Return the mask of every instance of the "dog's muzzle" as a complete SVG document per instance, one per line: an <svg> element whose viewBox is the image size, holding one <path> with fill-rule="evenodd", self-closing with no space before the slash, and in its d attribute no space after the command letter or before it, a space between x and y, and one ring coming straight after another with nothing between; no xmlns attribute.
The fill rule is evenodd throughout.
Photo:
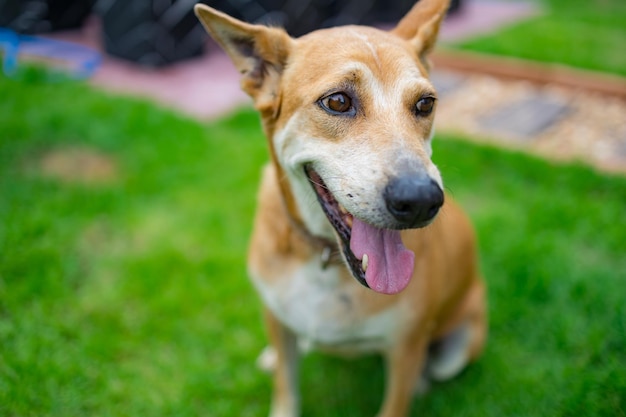
<svg viewBox="0 0 626 417"><path fill-rule="evenodd" d="M380 293L393 294L401 291L408 285L414 270L414 253L405 247L402 241L400 229L423 227L430 223L443 203L443 193L438 184L425 175L405 175L393 178L384 189L383 197L393 223L390 228L381 228L355 216L339 203L320 175L308 164L305 171L320 204L330 223L335 231L347 265L355 278L362 284Z"/></svg>

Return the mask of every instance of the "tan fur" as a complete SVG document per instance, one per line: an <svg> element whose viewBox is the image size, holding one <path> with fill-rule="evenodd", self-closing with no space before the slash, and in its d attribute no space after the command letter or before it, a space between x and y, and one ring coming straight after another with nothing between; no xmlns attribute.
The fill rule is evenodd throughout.
<svg viewBox="0 0 626 417"><path fill-rule="evenodd" d="M387 360L387 385L379 417L406 417L415 383L426 367L429 345L439 340L463 340L449 344L453 353L430 359L433 377L446 378L460 371L463 365L478 356L486 339L485 294L477 266L475 241L472 228L461 209L449 198L429 227L402 231L404 245L416 254L413 278L405 290L395 295L379 294L359 284L341 261L325 262L323 258L336 241L334 231L323 214L302 167L311 160L338 202L355 216L381 228L390 222L380 197L387 181L397 173L403 163L422 167L432 180L442 184L438 169L429 158L433 116L418 118L411 112L416 101L425 94L437 94L428 79L426 54L433 48L439 26L447 8L447 0L421 0L391 33L355 26L320 30L294 40L280 29L243 23L201 4L194 10L208 31L223 47L242 74L242 88L252 97L262 119L272 159L263 176L249 254L249 273L265 304L268 334L275 353L274 388L270 417L294 417L299 415L299 395L297 391L297 345L345 354L379 351ZM358 98L358 114L354 117L336 117L321 110L318 102L324 95L347 89Z"/></svg>

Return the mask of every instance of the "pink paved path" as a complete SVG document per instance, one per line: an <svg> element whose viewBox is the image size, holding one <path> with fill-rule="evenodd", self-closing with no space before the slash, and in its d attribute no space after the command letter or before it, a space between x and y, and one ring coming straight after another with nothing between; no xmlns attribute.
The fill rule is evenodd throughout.
<svg viewBox="0 0 626 417"><path fill-rule="evenodd" d="M249 104L250 100L239 88L239 76L229 60L214 43L208 41L206 54L201 57L182 62L160 69L148 69L105 55L100 67L91 79L92 84L103 89L123 94L152 98L163 105L200 119L214 118L239 106ZM506 24L537 14L537 8L529 3L500 2L492 0L467 0L462 12L446 20L441 31L441 41L454 41L494 30ZM102 51L99 22L92 18L82 30L59 33L49 36L56 39L79 43Z"/></svg>

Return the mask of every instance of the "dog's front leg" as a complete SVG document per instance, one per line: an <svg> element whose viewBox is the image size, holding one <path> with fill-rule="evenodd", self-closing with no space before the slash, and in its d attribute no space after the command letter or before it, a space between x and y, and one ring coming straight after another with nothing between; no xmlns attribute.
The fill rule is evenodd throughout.
<svg viewBox="0 0 626 417"><path fill-rule="evenodd" d="M298 370L299 354L297 344L297 339L293 332L284 326L270 311L266 309L265 314L266 324L271 346L275 351L275 355L276 361L274 370L273 387L273 393L270 411L270 417L295 417L299 416L300 412L298 380Z"/></svg>
<svg viewBox="0 0 626 417"><path fill-rule="evenodd" d="M402 341L386 354L387 376L384 400L378 417L403 417L407 416L415 388L424 366L426 357L426 351L428 342L426 337L415 337Z"/></svg>

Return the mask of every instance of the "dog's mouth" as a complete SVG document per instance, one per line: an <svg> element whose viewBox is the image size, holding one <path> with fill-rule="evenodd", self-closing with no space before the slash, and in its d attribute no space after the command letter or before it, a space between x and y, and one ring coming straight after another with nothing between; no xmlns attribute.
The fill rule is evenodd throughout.
<svg viewBox="0 0 626 417"><path fill-rule="evenodd" d="M319 203L335 231L346 262L354 277L363 285L377 292L387 294L394 294L403 290L409 284L414 268L414 253L406 248L402 242L399 230L378 228L354 216L349 212L338 202L321 177L311 166L307 165L304 170L317 196Z"/></svg>

